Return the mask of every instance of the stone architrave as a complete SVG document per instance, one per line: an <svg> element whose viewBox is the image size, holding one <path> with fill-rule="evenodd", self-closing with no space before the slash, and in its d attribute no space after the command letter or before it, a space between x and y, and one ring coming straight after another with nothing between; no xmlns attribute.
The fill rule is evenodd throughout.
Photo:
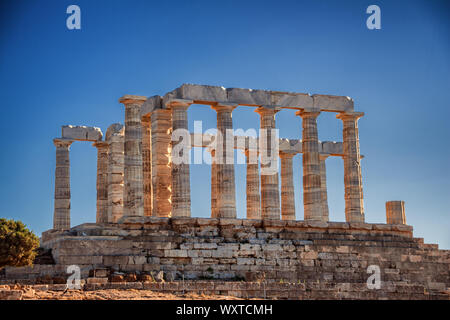
<svg viewBox="0 0 450 320"><path fill-rule="evenodd" d="M70 229L70 201L71 197L70 182L70 161L69 154L70 146L73 140L59 139L54 139L53 141L56 148L55 184L53 230L66 230Z"/></svg>
<svg viewBox="0 0 450 320"><path fill-rule="evenodd" d="M339 114L335 117L343 121L343 148L344 170L345 198L345 213L347 222L364 222L365 220L364 214L363 195L361 168L360 159L361 161L360 153L358 129L358 119L365 114L361 112L348 112Z"/></svg>
<svg viewBox="0 0 450 320"><path fill-rule="evenodd" d="M130 95L126 95L119 99L119 102L124 104L125 108L125 117L124 154L125 160L124 183L124 216L144 216L143 176L142 153L142 129L140 111L142 104L146 101L146 97Z"/></svg>

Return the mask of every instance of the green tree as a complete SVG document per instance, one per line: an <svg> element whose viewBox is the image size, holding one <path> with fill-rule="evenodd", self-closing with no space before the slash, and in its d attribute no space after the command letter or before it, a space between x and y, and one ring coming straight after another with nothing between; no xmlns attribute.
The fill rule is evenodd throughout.
<svg viewBox="0 0 450 320"><path fill-rule="evenodd" d="M39 246L39 238L24 225L21 221L17 221L0 218L0 269L6 266L25 266L32 265L35 257L37 253L36 250Z"/></svg>

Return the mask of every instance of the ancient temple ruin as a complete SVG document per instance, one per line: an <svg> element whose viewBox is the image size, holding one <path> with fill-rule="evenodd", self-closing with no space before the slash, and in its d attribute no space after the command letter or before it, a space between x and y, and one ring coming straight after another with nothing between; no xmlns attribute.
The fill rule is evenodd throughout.
<svg viewBox="0 0 450 320"><path fill-rule="evenodd" d="M115 272L144 274L163 271L167 281L174 281L173 287L181 288L177 280L228 280L192 286L205 292L229 292L246 297L262 297L262 283L275 283L269 288L264 287L264 297L303 298L409 298L448 297L450 256L449 250L439 250L437 245L424 243L423 239L413 237L413 228L406 224L404 201L390 201L386 202L386 223L369 224L365 222L358 127L358 119L365 114L354 110L353 100L348 97L185 84L163 96L146 97L126 95L119 99L125 109L125 123L111 125L104 136L98 127L62 126L62 136L55 139L56 152L55 187L53 228L43 233L41 245L51 250L56 264L36 266L32 269L9 268L6 272L9 277L38 277L44 274L65 274L67 265L80 266L83 278L92 277L93 270L106 270L109 275ZM211 218L194 217L191 212L190 163L174 163L172 152L181 140L173 139L171 134L178 129L188 129L187 110L192 103L208 106L217 112L217 135L189 133L191 147L205 147L212 155L211 172L211 188ZM96 222L72 227L70 223L70 145L76 141L90 141L97 149L97 205ZM251 107L259 114L261 130L277 129L276 114L286 109L296 110L299 126L299 139L290 140L270 134L266 139L233 136L231 140L217 138L233 128L232 113L238 107ZM345 221L329 221L326 175L326 161L327 157L341 157L344 163L345 205ZM246 219L236 219L235 163L224 160L230 157L230 142L233 149L239 149L246 155ZM343 124L342 142L318 141L317 118L321 112L333 112ZM302 196L294 190L292 162L294 155L302 153L304 219L299 221L300 213L295 211L295 198ZM366 284L370 265L381 269L382 287L372 290ZM263 154L271 154L272 160L280 162L280 171L264 171L271 163L261 161ZM166 286L149 284L155 290L168 290ZM91 285L107 285L106 282L92 280ZM230 286L232 280L246 280ZM280 282L293 284L288 287Z"/></svg>

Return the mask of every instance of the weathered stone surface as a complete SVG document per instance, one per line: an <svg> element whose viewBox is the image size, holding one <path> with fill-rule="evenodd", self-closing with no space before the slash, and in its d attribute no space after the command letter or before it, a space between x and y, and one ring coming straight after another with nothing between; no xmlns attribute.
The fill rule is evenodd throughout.
<svg viewBox="0 0 450 320"><path fill-rule="evenodd" d="M102 140L103 135L100 128L94 127L80 126L66 125L62 127L62 138L67 139L79 141L93 141L93 142Z"/></svg>

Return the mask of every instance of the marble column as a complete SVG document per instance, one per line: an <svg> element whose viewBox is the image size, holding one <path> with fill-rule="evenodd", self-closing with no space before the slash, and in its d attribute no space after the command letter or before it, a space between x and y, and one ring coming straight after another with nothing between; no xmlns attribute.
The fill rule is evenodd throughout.
<svg viewBox="0 0 450 320"><path fill-rule="evenodd" d="M322 213L324 221L329 221L329 211L327 195L327 191L326 164L325 162L329 155L327 154L320 154L319 156L320 162L320 166L321 188L321 195L322 209Z"/></svg>
<svg viewBox="0 0 450 320"><path fill-rule="evenodd" d="M278 168L276 168L275 173L269 174L264 169L270 167L270 164L261 162L261 211L262 219L273 219L280 220L280 205L279 182ZM260 149L259 153L262 157L264 152L270 159L273 155L271 154L276 151L272 149L275 147L271 145L272 140L271 133L272 135L271 129L275 129L275 115L278 111L277 109L273 108L260 107L255 110L260 116L260 128L268 131L266 136L267 140L266 146L267 150ZM278 151L276 157L278 158Z"/></svg>
<svg viewBox="0 0 450 320"><path fill-rule="evenodd" d="M261 219L260 187L260 180L259 167L258 154L256 150L245 149L246 163L246 195L247 215L247 219Z"/></svg>
<svg viewBox="0 0 450 320"><path fill-rule="evenodd" d="M151 114L151 140L152 180L153 216L162 217L170 217L172 208L171 203L171 165L170 161L171 157L171 111L166 109L156 109Z"/></svg>
<svg viewBox="0 0 450 320"><path fill-rule="evenodd" d="M211 218L217 218L217 167L215 159L215 149L208 149L208 150L211 154Z"/></svg>
<svg viewBox="0 0 450 320"><path fill-rule="evenodd" d="M343 148L344 170L345 198L345 213L347 222L364 222L365 220L364 214L363 195L362 181L360 161L361 160L360 153L358 129L358 119L365 114L361 112L344 112L335 116L343 121Z"/></svg>
<svg viewBox="0 0 450 320"><path fill-rule="evenodd" d="M57 139L53 140L56 150L55 183L54 206L54 210L53 229L58 230L66 230L70 229L70 201L71 197L70 184L70 165L69 152L70 146L73 140Z"/></svg>
<svg viewBox="0 0 450 320"><path fill-rule="evenodd" d="M124 216L144 216L143 177L142 154L142 132L141 117L140 113L142 105L146 101L146 97L126 95L118 100L125 105L125 124L124 147L125 166L124 175Z"/></svg>
<svg viewBox="0 0 450 320"><path fill-rule="evenodd" d="M143 185L144 207L144 216L152 216L152 186L151 155L151 123L150 116L145 116L141 118L142 128L142 151L143 173Z"/></svg>
<svg viewBox="0 0 450 320"><path fill-rule="evenodd" d="M97 199L96 223L108 223L108 152L109 146L107 142L103 141L99 141L92 144L97 148L97 182L96 180Z"/></svg>
<svg viewBox="0 0 450 320"><path fill-rule="evenodd" d="M320 164L319 155L319 147L317 125L317 118L321 111L314 109L304 109L295 113L302 118L302 144L303 182L304 220L316 220L325 221L322 211L321 190Z"/></svg>
<svg viewBox="0 0 450 320"><path fill-rule="evenodd" d="M281 214L282 220L295 220L295 200L293 178L293 160L292 160L296 153L286 152L280 152L279 154L281 161Z"/></svg>
<svg viewBox="0 0 450 320"><path fill-rule="evenodd" d="M108 152L108 223L117 223L123 216L124 177L124 126L117 123L109 127L106 134L106 140L109 145Z"/></svg>
<svg viewBox="0 0 450 320"><path fill-rule="evenodd" d="M172 195L171 199L172 207L172 217L190 217L191 215L190 175L190 156L187 154L172 154L172 163L171 167L172 183ZM172 112L172 129L174 133L177 130L184 130L188 133L188 119L187 110L190 105L188 102L174 101L176 102L170 102L168 106ZM175 150L177 145L181 143L186 145L187 141L183 141L184 138L180 138L179 141L172 141L172 152ZM181 148L182 152L190 152L191 144L190 141L187 148ZM182 163L177 163L173 160L176 156Z"/></svg>
<svg viewBox="0 0 450 320"><path fill-rule="evenodd" d="M403 201L390 201L386 202L386 214L387 224L406 224L405 209L405 202Z"/></svg>
<svg viewBox="0 0 450 320"><path fill-rule="evenodd" d="M216 154L217 196L217 218L236 218L236 206L235 183L234 160L233 156L234 152L234 146L227 146L228 143L234 143L234 138L227 142L226 135L226 129L233 129L232 120L232 112L236 107L236 105L217 104L211 107L217 112L217 130L220 137L217 141Z"/></svg>

